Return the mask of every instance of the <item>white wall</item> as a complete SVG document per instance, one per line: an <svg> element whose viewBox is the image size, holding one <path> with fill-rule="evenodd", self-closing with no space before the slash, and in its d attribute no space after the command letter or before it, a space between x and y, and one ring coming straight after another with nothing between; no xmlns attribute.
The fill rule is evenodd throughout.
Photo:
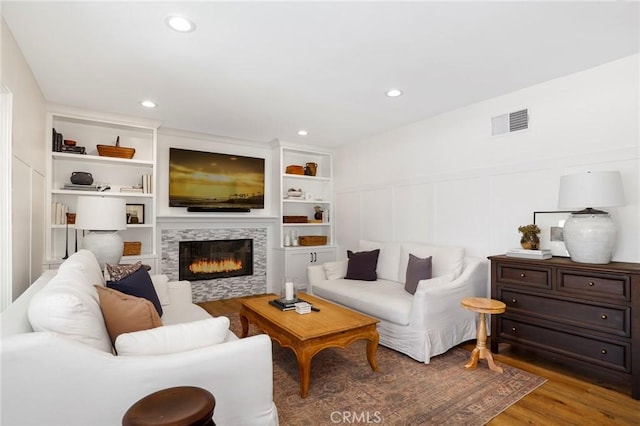
<svg viewBox="0 0 640 426"><path fill-rule="evenodd" d="M465 246L469 254L481 257L505 252L509 248L519 246L518 225L533 223L533 211L558 211L557 200L560 175L588 170L619 170L622 174L627 203L624 207L608 208L619 229L618 246L613 260L640 262L640 155L638 54L613 62L478 103L406 126L338 149L335 157L336 227L341 256L348 249L357 248L357 239L406 240ZM531 126L528 130L495 137L490 137L490 117L515 111L529 108Z"/></svg>
<svg viewBox="0 0 640 426"><path fill-rule="evenodd" d="M3 290L10 285L13 300L19 295L40 275L42 268L44 243L43 242L44 210L46 110L45 100L37 83L6 23L2 19L1 28L1 82L10 91L13 100L12 109L12 135L11 156L12 180L10 188L2 188L2 191L11 191L12 208L11 217L12 245L12 275L11 282L2 282Z"/></svg>

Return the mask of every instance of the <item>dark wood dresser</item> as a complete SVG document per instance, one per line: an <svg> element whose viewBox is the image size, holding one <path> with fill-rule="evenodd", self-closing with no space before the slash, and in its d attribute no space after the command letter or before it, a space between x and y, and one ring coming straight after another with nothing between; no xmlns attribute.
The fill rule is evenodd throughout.
<svg viewBox="0 0 640 426"><path fill-rule="evenodd" d="M569 258L554 257L546 260L531 260L500 255L489 257L491 264L491 294L493 299L503 301L507 306L505 314L492 317L491 332L491 352L498 353L498 343L509 343L515 347L529 350L540 356L555 360L606 382L631 383L631 398L640 399L640 263L613 262L603 265L573 263Z"/></svg>

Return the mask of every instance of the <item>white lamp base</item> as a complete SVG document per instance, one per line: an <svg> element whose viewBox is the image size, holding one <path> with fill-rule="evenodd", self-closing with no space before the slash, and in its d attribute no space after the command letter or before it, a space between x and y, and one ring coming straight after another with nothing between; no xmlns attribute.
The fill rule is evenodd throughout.
<svg viewBox="0 0 640 426"><path fill-rule="evenodd" d="M611 261L616 244L616 238L617 234L615 224L611 219L609 214L605 212L594 214L587 214L573 213L565 223L563 229L564 241L572 261L580 263L606 264Z"/></svg>
<svg viewBox="0 0 640 426"><path fill-rule="evenodd" d="M124 246L122 238L117 231L101 231L91 230L88 234L84 236L83 243L83 247L93 253L97 259L102 270L104 270L105 264L118 264L122 258Z"/></svg>

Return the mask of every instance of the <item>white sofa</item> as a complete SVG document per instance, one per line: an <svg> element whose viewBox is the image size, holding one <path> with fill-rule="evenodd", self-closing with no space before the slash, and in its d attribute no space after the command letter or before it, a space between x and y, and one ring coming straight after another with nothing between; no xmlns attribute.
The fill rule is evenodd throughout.
<svg viewBox="0 0 640 426"><path fill-rule="evenodd" d="M86 317L101 315L97 292L92 284L104 285L104 280L95 257L89 251L81 250L65 261L58 271L47 271L1 314L1 408L0 423L4 425L120 425L125 411L139 399L155 391L174 386L196 386L209 390L216 398L214 420L217 425L278 425L277 409L273 401L273 379L271 341L265 334L238 340L225 323L219 334L221 343L159 355L121 356L101 348L105 338L110 340L103 319ZM170 282L163 276L152 276L153 282L163 306L162 326L152 330L159 333L183 327L187 330L196 323L215 322L207 312L192 302L190 282ZM66 330L33 332L32 321L39 316L34 310L43 309L43 299L50 305L61 302L74 315L70 318L51 318L57 326L70 328ZM95 321L91 335L79 338L80 326L85 321ZM185 345L181 335L160 342L170 346L173 341Z"/></svg>
<svg viewBox="0 0 640 426"><path fill-rule="evenodd" d="M431 357L441 354L459 343L476 338L476 314L461 307L461 299L467 297L487 297L487 262L477 258L465 257L463 248L433 246L415 243L381 242L360 240L358 251L380 250L376 269L377 281L367 281L346 279L348 259L308 267L309 292L320 297L379 319L378 329L380 336L380 344L398 351L424 363L429 363ZM420 258L432 257L432 279L420 280L414 295L404 290L409 253Z"/></svg>

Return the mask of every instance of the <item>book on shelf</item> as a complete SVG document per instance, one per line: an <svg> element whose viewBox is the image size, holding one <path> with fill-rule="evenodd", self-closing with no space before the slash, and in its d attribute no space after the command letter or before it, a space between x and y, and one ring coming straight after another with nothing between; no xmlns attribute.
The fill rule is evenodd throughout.
<svg viewBox="0 0 640 426"><path fill-rule="evenodd" d="M552 257L551 249L545 249L533 250L516 248L512 248L507 251L506 256L511 257L515 257L535 259L548 259Z"/></svg>
<svg viewBox="0 0 640 426"><path fill-rule="evenodd" d="M121 187L120 190L120 192L139 193L143 193L143 188L141 187Z"/></svg>
<svg viewBox="0 0 640 426"><path fill-rule="evenodd" d="M69 210L69 207L63 203L57 202L52 202L51 213L51 223L54 225L62 225L66 224L66 214Z"/></svg>
<svg viewBox="0 0 640 426"><path fill-rule="evenodd" d="M64 184L63 188L62 189L67 190L71 190L90 191L98 191L98 187L95 185L91 185L71 184Z"/></svg>
<svg viewBox="0 0 640 426"><path fill-rule="evenodd" d="M151 183L152 179L150 174L143 174L141 179L142 185L142 192L144 193L151 194L152 192L152 187Z"/></svg>

